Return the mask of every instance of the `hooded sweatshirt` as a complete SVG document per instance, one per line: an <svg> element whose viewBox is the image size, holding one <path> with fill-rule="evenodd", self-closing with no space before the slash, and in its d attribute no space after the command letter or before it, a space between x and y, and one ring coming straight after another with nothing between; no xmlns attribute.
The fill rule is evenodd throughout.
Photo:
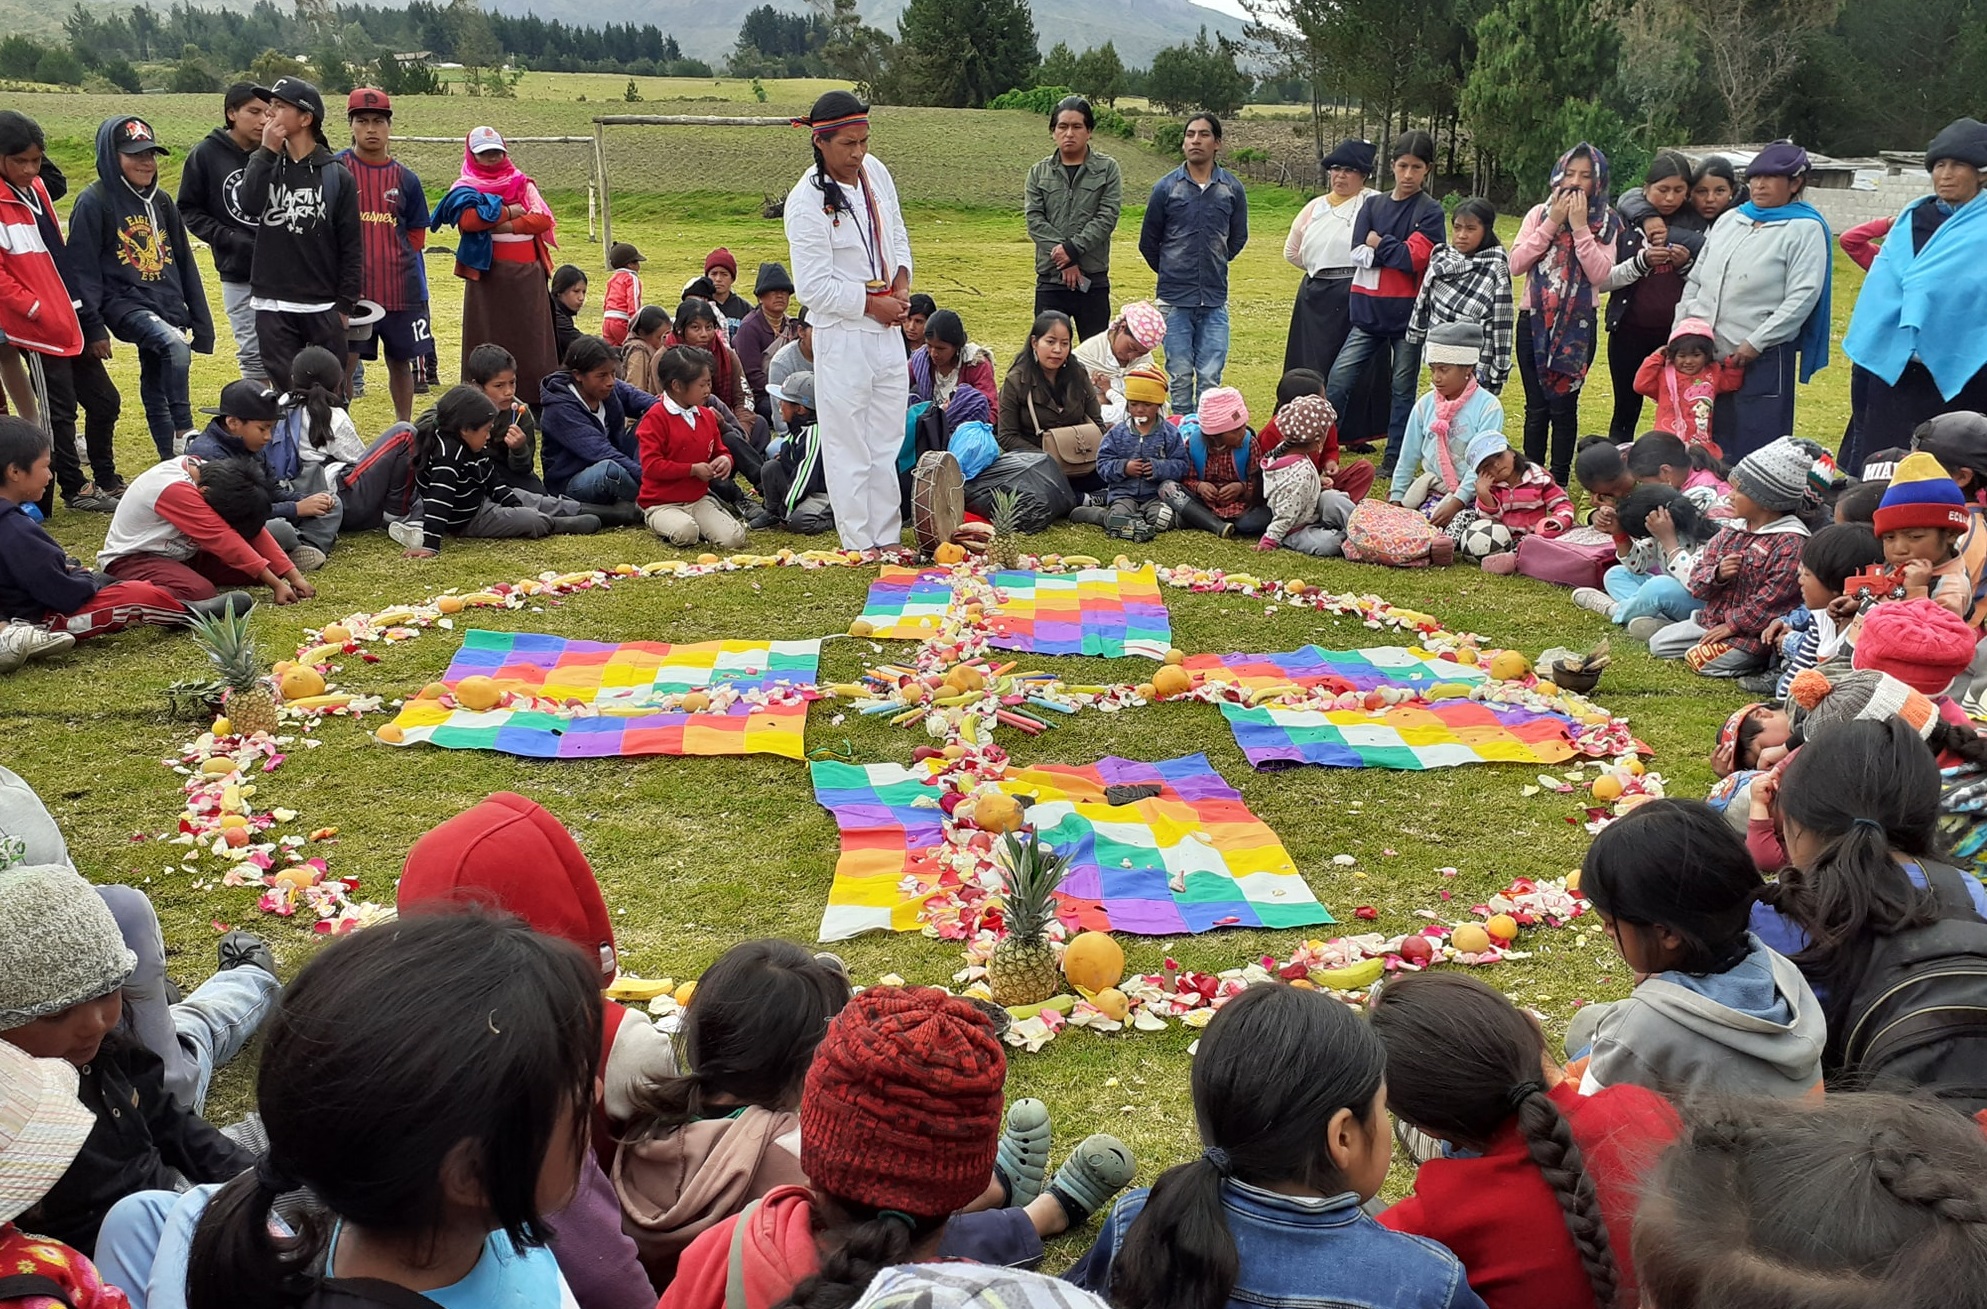
<svg viewBox="0 0 1987 1309"><path fill-rule="evenodd" d="M818 1271L819 1261L814 1236L811 1193L804 1185L782 1186L766 1194L756 1208L711 1227L689 1245L679 1259L676 1276L661 1296L657 1309L728 1309L727 1293L734 1229L744 1225L738 1252L744 1309L773 1309L798 1282Z"/></svg>
<svg viewBox="0 0 1987 1309"><path fill-rule="evenodd" d="M112 331L128 338L127 320L137 313L152 311L173 328L191 329L193 349L200 354L213 352L215 332L187 231L172 197L156 184L141 191L130 184L121 171L115 131L128 117L107 119L96 132L97 179L77 197L70 216L72 289L88 312L100 316Z"/></svg>
<svg viewBox="0 0 1987 1309"><path fill-rule="evenodd" d="M211 248L218 276L223 283L247 284L260 225L258 212L244 208L240 191L251 152L237 142L228 128L219 126L191 150L184 163L177 203L188 228Z"/></svg>
<svg viewBox="0 0 1987 1309"><path fill-rule="evenodd" d="M623 1227L636 1241L643 1264L656 1288L667 1288L677 1274L679 1258L690 1244L714 1225L742 1211L750 1201L781 1187L806 1185L800 1166L798 1115L750 1106L736 1117L695 1121L660 1137L630 1142L619 1148L611 1175L620 1206Z"/></svg>
<svg viewBox="0 0 1987 1309"><path fill-rule="evenodd" d="M619 380L598 411L588 408L575 389L570 371L562 370L547 376L542 382L539 425L543 446L544 480L550 494L563 495L572 477L604 460L613 460L639 481L642 477L634 426L656 401L654 396Z"/></svg>
<svg viewBox="0 0 1987 1309"><path fill-rule="evenodd" d="M25 191L0 184L0 328L7 340L20 348L63 358L79 354L86 338L78 317L80 305L65 281L67 261L51 195L38 177Z"/></svg>
<svg viewBox="0 0 1987 1309"><path fill-rule="evenodd" d="M240 189L242 210L260 217L249 281L254 298L294 305L331 304L338 312L350 315L362 293L363 242L356 183L321 142L302 160L260 146L251 154Z"/></svg>
<svg viewBox="0 0 1987 1309"><path fill-rule="evenodd" d="M1675 1100L1699 1092L1796 1098L1819 1093L1826 1032L1822 1008L1797 966L1748 933L1749 953L1740 963L1722 973L1696 976L1670 971L1645 980L1623 1001L1583 1009L1570 1027L1565 1045L1570 1054L1588 1048L1582 1092L1623 1083L1637 1083Z"/></svg>
<svg viewBox="0 0 1987 1309"><path fill-rule="evenodd" d="M270 447L266 445L261 452L251 453L241 438L228 430L222 418L214 416L201 432L188 443L185 454L206 462L245 458L255 459L270 470L272 481L272 517L295 522L299 498L294 489L278 477L277 471L268 457Z"/></svg>

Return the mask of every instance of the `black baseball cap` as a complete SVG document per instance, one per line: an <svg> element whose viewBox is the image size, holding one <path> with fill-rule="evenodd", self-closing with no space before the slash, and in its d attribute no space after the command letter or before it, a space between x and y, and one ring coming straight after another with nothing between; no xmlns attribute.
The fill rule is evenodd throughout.
<svg viewBox="0 0 1987 1309"><path fill-rule="evenodd" d="M223 388L217 406L203 408L201 412L207 415L249 421L275 421L280 415L279 395L276 391L260 383L243 379L229 383Z"/></svg>
<svg viewBox="0 0 1987 1309"><path fill-rule="evenodd" d="M114 144L117 152L126 155L159 154L170 154L169 150L158 142L156 135L149 123L141 118L128 117L118 121L114 131Z"/></svg>
<svg viewBox="0 0 1987 1309"><path fill-rule="evenodd" d="M268 101L273 97L269 88L245 81L232 83L225 93L224 104L224 112L232 112L252 100Z"/></svg>
<svg viewBox="0 0 1987 1309"><path fill-rule="evenodd" d="M270 99L287 103L311 113L313 117L313 131L320 140L325 139L324 126L325 110L322 95L314 84L297 77L285 77L276 81L270 92Z"/></svg>

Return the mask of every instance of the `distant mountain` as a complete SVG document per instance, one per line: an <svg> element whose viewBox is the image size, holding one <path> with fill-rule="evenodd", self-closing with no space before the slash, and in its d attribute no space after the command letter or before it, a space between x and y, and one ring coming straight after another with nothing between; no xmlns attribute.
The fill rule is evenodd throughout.
<svg viewBox="0 0 1987 1309"><path fill-rule="evenodd" d="M1160 49L1193 39L1203 25L1211 33L1240 37L1244 24L1240 18L1185 0L1031 0L1040 48L1045 52L1060 40L1076 52L1112 40L1126 64L1141 67ZM674 36L687 56L716 60L730 54L744 13L760 0L745 0L735 5L713 5L704 0L656 0L642 4L601 3L597 0L484 0L489 9L508 14L532 14L577 25L596 25L606 22L653 23ZM894 35L905 0L861 0L864 20ZM805 0L771 0L778 9L805 13Z"/></svg>

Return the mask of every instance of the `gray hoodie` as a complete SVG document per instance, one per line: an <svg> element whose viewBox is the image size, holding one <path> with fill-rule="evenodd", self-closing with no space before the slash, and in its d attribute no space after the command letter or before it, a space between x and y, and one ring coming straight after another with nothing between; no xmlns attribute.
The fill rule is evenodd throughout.
<svg viewBox="0 0 1987 1309"><path fill-rule="evenodd" d="M1699 1092L1796 1098L1816 1092L1821 1085L1821 1058L1827 1035L1821 1006L1796 965L1748 933L1750 952L1742 962L1725 972L1701 977L1672 972L1645 979L1626 1000L1582 1009L1569 1029L1565 1047L1570 1055L1589 1054L1582 1091L1631 1082L1677 1100Z"/></svg>
<svg viewBox="0 0 1987 1309"><path fill-rule="evenodd" d="M1689 265L1685 290L1676 310L1675 323L1698 317L1713 325L1715 352L1721 359L1748 342L1760 351L1796 340L1822 294L1831 256L1827 231L1821 224L1801 219L1758 224L1738 206L1718 217L1701 254Z"/></svg>

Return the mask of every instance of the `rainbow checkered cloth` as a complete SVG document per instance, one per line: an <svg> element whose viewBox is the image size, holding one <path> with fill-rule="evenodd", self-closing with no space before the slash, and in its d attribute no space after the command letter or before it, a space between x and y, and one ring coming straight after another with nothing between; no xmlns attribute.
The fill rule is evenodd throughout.
<svg viewBox="0 0 1987 1309"><path fill-rule="evenodd" d="M1251 765L1260 770L1273 770L1307 764L1348 768L1369 767L1421 770L1489 762L1550 765L1572 757L1571 722L1560 715L1459 699L1424 705L1401 705L1380 712L1295 710L1275 707L1251 708L1225 703L1221 706L1236 741Z"/></svg>
<svg viewBox="0 0 1987 1309"><path fill-rule="evenodd" d="M1415 649L1386 646L1347 651L1326 650L1311 644L1292 652L1260 654L1200 654L1187 657L1183 665L1188 671L1202 673L1225 668L1231 681L1252 690L1292 684L1307 688L1330 684L1335 691L1356 690L1361 692L1384 686L1418 689L1445 682L1474 686L1488 679L1485 671L1473 665L1465 665Z"/></svg>
<svg viewBox="0 0 1987 1309"><path fill-rule="evenodd" d="M1027 812L1041 839L1075 858L1060 897L1063 919L1075 928L1159 935L1201 932L1227 926L1284 928L1332 922L1277 837L1214 770L1203 754L1151 763L1108 757L1086 767L1052 765L1010 770L1000 789L1035 800ZM870 930L919 931L921 904L955 878L934 856L943 839L937 788L925 784L932 766L864 765L818 762L810 765L818 802L833 813L841 834L841 852L820 930L822 941L842 940ZM1123 806L1106 803L1106 786L1157 784L1161 793Z"/></svg>
<svg viewBox="0 0 1987 1309"><path fill-rule="evenodd" d="M990 579L1004 597L988 617L993 647L1047 655L1142 656L1160 660L1171 645L1170 621L1153 567L1136 570L1090 569L1067 573L997 572ZM860 619L870 624L873 636L883 639L924 640L938 630L953 595L948 572L886 566L871 587Z"/></svg>
<svg viewBox="0 0 1987 1309"><path fill-rule="evenodd" d="M474 674L492 677L505 690L538 698L533 707L473 711L430 700L407 700L395 722L403 734L402 744L424 743L454 749L483 749L536 758L586 758L629 755L717 755L766 753L802 759L806 702L760 706L737 701L725 713L650 712L650 707L673 695L728 686L747 691L815 686L820 641L718 641L676 646L657 642L601 643L536 634L470 630L442 679L449 687Z"/></svg>

